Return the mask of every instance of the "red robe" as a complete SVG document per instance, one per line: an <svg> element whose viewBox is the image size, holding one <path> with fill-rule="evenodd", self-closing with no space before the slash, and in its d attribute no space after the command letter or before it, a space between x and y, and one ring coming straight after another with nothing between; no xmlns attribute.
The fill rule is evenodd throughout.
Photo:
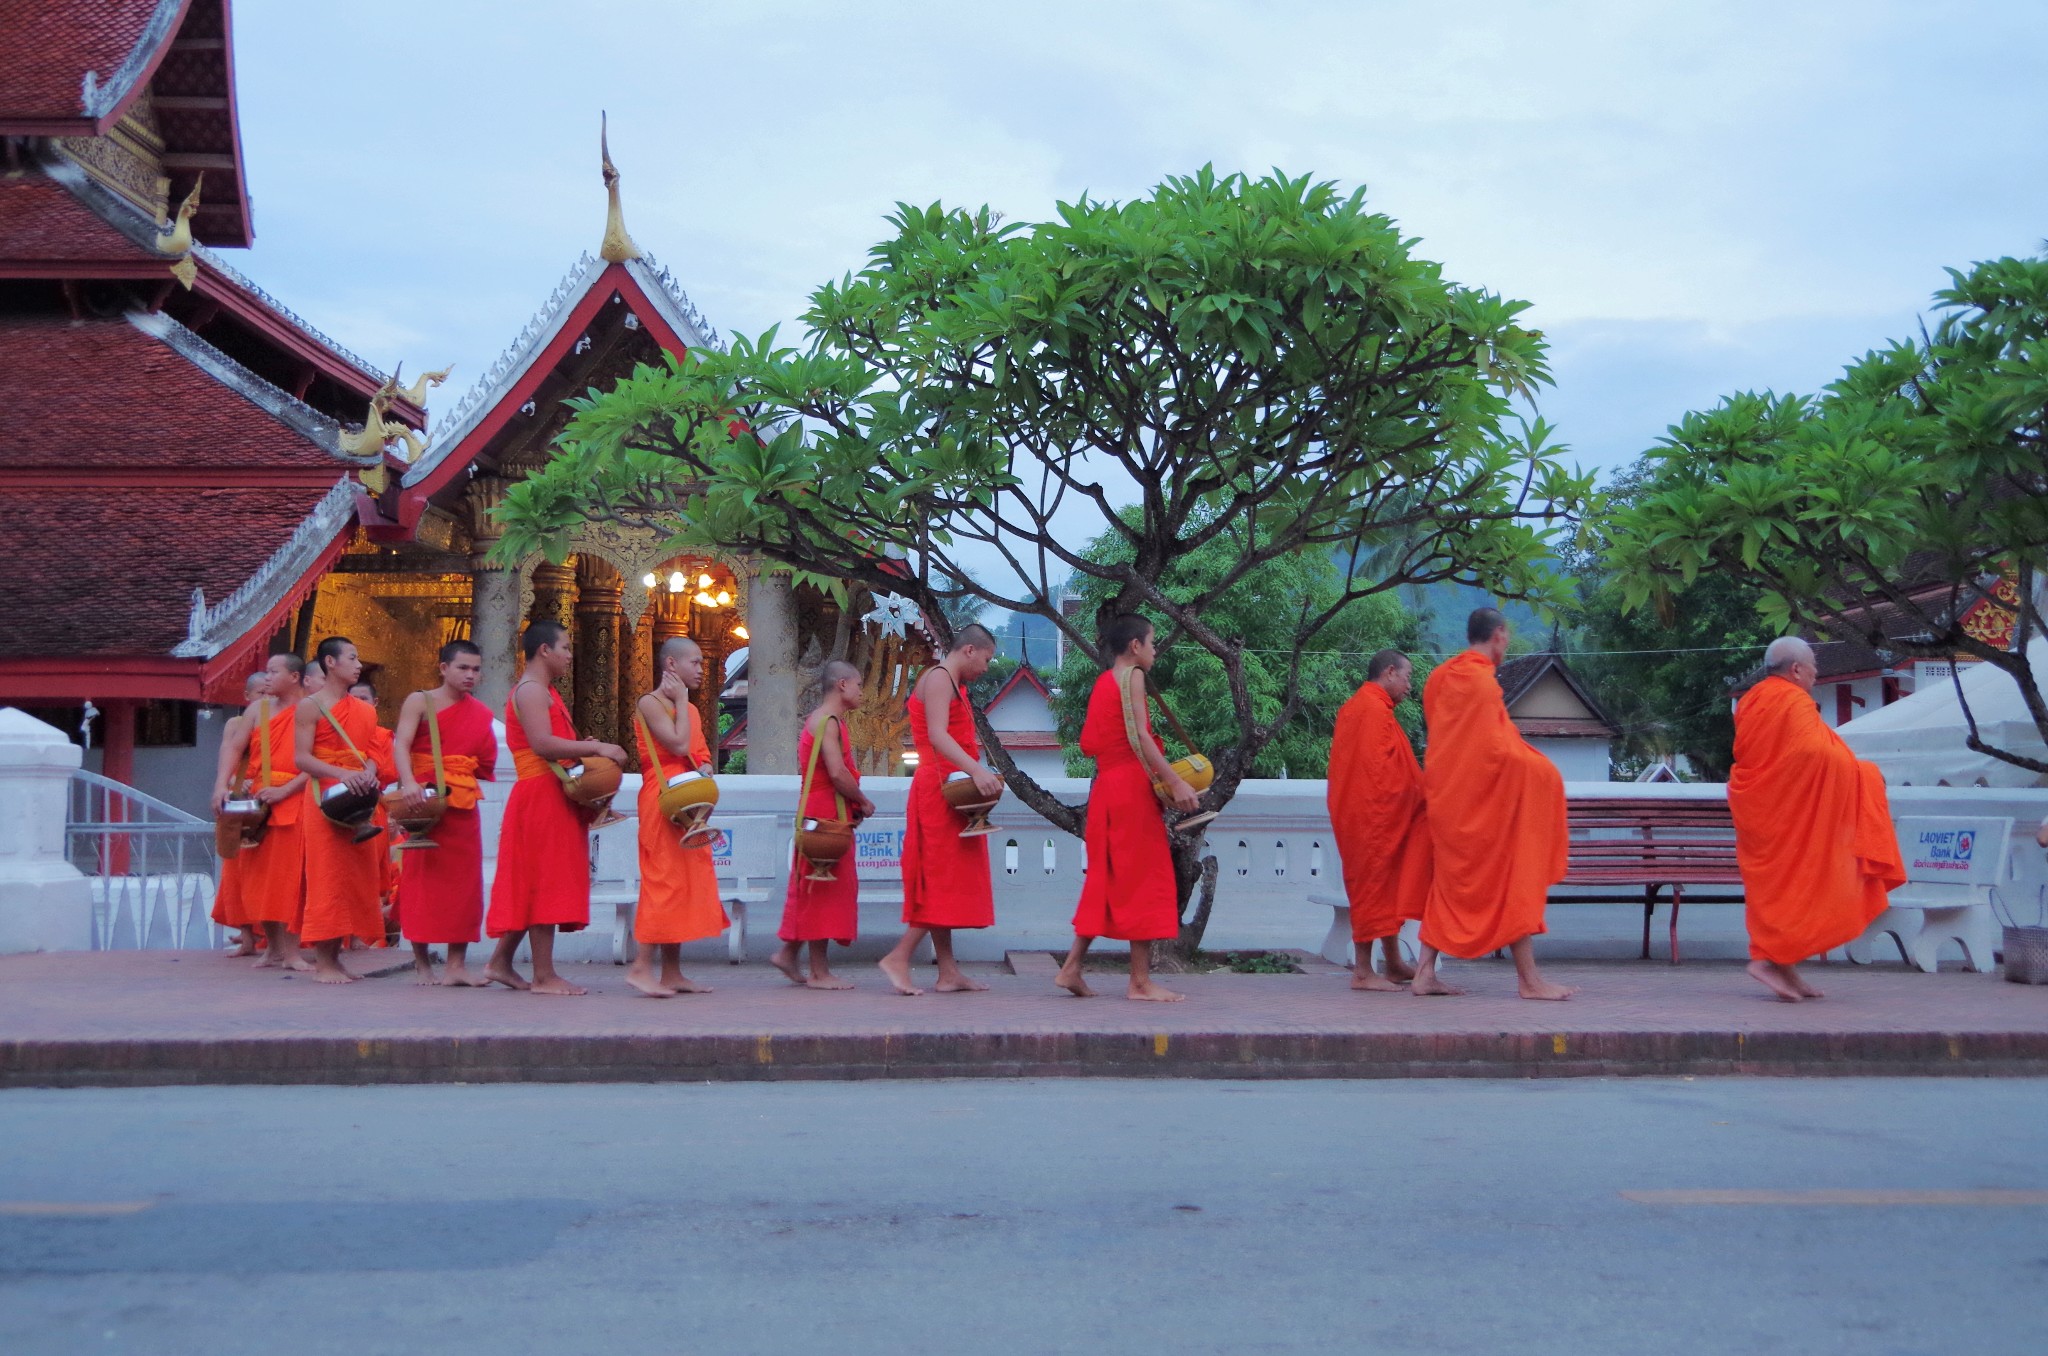
<svg viewBox="0 0 2048 1356"><path fill-rule="evenodd" d="M1792 965L1854 940L1887 906L1887 893L1906 881L1880 769L1856 758L1839 736L1824 723L1810 694L1786 679L1767 676L1742 697L1735 712L1735 761L1727 792L1736 835L1737 857L1743 881L1751 958Z"/></svg>
<svg viewBox="0 0 2048 1356"><path fill-rule="evenodd" d="M482 851L478 805L482 798L478 779L493 779L498 745L487 706L467 694L438 714L447 795L443 814L429 835L436 847L402 851L398 895L403 934L409 942L465 945L479 940L483 918ZM431 732L423 715L409 755L415 780L425 789L434 786Z"/></svg>
<svg viewBox="0 0 2048 1356"><path fill-rule="evenodd" d="M492 939L538 926L553 926L563 931L579 931L588 925L590 909L590 856L588 827L593 817L569 800L552 764L532 751L512 698L508 696L505 718L508 747L514 758L518 778L508 797L500 838L499 858L486 919L486 931ZM578 738L559 693L549 688L550 732L566 741Z"/></svg>
<svg viewBox="0 0 2048 1356"><path fill-rule="evenodd" d="M236 856L223 858L220 862L218 882L210 917L212 922L225 928L238 929L250 926L250 921L243 909L241 894L241 864L239 850ZM253 723L253 717L246 715L238 718L247 723ZM224 732L224 739L234 737L238 732Z"/></svg>
<svg viewBox="0 0 2048 1356"><path fill-rule="evenodd" d="M670 775L687 770L683 763L657 745L644 719L634 719L643 773L638 799L638 847L640 882L634 928L635 941L647 944L680 944L718 935L729 925L720 900L711 843L683 847L680 830L661 814L658 801ZM671 718L686 722L691 769L710 770L712 762L699 711L687 701Z"/></svg>
<svg viewBox="0 0 2048 1356"><path fill-rule="evenodd" d="M1421 918L1431 884L1433 854L1423 792L1423 774L1408 738L1395 716L1393 699L1380 684L1368 681L1341 707L1336 720L1330 759L1327 802L1342 866L1354 941L1361 946L1396 933L1404 920Z"/></svg>
<svg viewBox="0 0 2048 1356"><path fill-rule="evenodd" d="M261 842L241 850L237 858L242 913L252 924L277 923L296 931L303 913L305 897L305 852L301 818L304 797L293 795L272 805ZM254 788L283 786L297 776L295 735L296 705L277 708L267 698L259 706L258 723L251 736L246 778ZM268 779L263 769L268 750Z"/></svg>
<svg viewBox="0 0 2048 1356"><path fill-rule="evenodd" d="M833 868L835 878L830 882L804 879L808 869L801 856L794 856L778 937L789 942L824 940L850 945L857 935L858 878L856 850L848 852ZM821 751L802 812L804 817L825 820L844 818L836 792L827 774ZM854 761L850 735L843 720L835 722L845 765L857 783L860 775ZM815 739L807 724L799 737L798 766L809 766Z"/></svg>
<svg viewBox="0 0 2048 1356"><path fill-rule="evenodd" d="M902 866L904 886L903 920L907 925L930 928L986 928L995 921L987 837L961 838L968 816L950 807L943 798L941 786L957 769L941 755L931 741L926 706L914 691L908 702L908 714L919 761L909 789ZM948 709L947 731L971 757L979 759L980 745L967 695L957 688Z"/></svg>
<svg viewBox="0 0 2048 1356"><path fill-rule="evenodd" d="M1149 773L1132 746L1126 728L1122 697L1114 669L1101 674L1092 690L1080 738L1081 750L1096 761L1087 809L1085 881L1072 925L1077 936L1133 941L1172 939L1179 931L1178 896L1162 810ZM1164 748L1151 729L1148 704L1138 707L1141 736Z"/></svg>
<svg viewBox="0 0 2048 1356"><path fill-rule="evenodd" d="M306 903L299 933L305 944L354 938L381 947L385 938L382 905L382 861L386 852L383 835L360 843L352 841L352 830L335 824L320 810L320 794L335 783L313 780L302 795L301 823L305 836L306 872ZM340 767L361 766L377 772L380 786L395 776L395 768L378 766L372 752L380 747L375 709L359 699L344 695L331 706L332 724L324 714L316 719L312 748L317 759ZM335 731L338 723L348 739Z"/></svg>
<svg viewBox="0 0 2048 1356"><path fill-rule="evenodd" d="M1563 780L1555 765L1526 743L1508 716L1493 660L1469 648L1438 666L1425 684L1424 706L1429 735L1424 783L1435 868L1422 922L1421 941L1446 955L1481 958L1522 938L1544 932L1548 888L1566 875L1568 832Z"/></svg>

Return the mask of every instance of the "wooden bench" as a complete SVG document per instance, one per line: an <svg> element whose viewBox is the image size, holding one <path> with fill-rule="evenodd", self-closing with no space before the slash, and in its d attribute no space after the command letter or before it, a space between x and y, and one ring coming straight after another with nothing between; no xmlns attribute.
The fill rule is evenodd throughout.
<svg viewBox="0 0 2048 1356"><path fill-rule="evenodd" d="M1651 920L1664 889L1670 889L1669 943L1671 964L1679 964L1678 914L1689 886L1740 884L1730 813L1724 800L1589 797L1567 801L1569 840L1566 877L1549 894L1550 903L1636 903L1635 899L1612 892L1618 887L1641 887L1644 916L1641 958L1649 959ZM1343 895L1315 894L1309 900L1334 909L1332 928L1318 951L1336 964L1350 964L1349 902ZM1740 903L1739 893L1692 897L1696 903Z"/></svg>
<svg viewBox="0 0 2048 1356"><path fill-rule="evenodd" d="M1662 890L1670 889L1669 961L1679 965L1678 917L1688 886L1741 885L1731 815L1726 800L1585 798L1567 801L1569 844L1566 876L1548 897L1551 903L1629 903L1611 893L1589 893L1569 887L1641 887L1644 916L1641 958L1649 959L1651 921ZM1740 903L1744 897L1738 893L1695 896L1694 903Z"/></svg>

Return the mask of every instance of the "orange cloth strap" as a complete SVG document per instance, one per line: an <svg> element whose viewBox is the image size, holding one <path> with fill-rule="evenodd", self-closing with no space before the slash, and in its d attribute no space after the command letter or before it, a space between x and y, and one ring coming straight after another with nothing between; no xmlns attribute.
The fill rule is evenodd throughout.
<svg viewBox="0 0 2048 1356"><path fill-rule="evenodd" d="M810 790L826 732L837 725L837 717L828 717L813 738L813 744L807 763L801 787L798 815L800 821L809 815ZM839 820L844 821L848 818L844 796L834 783L835 808Z"/></svg>
<svg viewBox="0 0 2048 1356"><path fill-rule="evenodd" d="M523 742L512 750L517 780L522 781L552 774L566 783L566 770L535 753L529 744ZM515 720L520 720L515 698L512 704L511 714ZM514 686L513 693L533 680L528 679ZM520 733L522 741L526 738L522 726ZM508 729L508 742L512 733Z"/></svg>
<svg viewBox="0 0 2048 1356"><path fill-rule="evenodd" d="M343 726L335 716L331 705L323 708L322 714L333 730L338 734L347 750L356 757L362 769L367 771L371 766L371 761L358 747Z"/></svg>
<svg viewBox="0 0 2048 1356"><path fill-rule="evenodd" d="M442 747L441 734L438 719L430 692L422 692L429 732L431 755L437 794L445 798L448 793L448 783Z"/></svg>
<svg viewBox="0 0 2048 1356"><path fill-rule="evenodd" d="M667 775L661 755L661 746L652 734L651 729L640 712L636 709L634 719L653 763L658 787L667 787ZM697 765L694 756L686 756L684 771L696 771ZM682 715L681 708L667 707L667 703L663 702L673 721ZM682 732L685 745L689 744L689 735L686 727Z"/></svg>

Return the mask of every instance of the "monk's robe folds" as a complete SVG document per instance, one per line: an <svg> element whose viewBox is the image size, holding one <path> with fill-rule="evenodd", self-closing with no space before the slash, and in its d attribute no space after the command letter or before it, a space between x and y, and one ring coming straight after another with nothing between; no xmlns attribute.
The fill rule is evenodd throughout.
<svg viewBox="0 0 2048 1356"><path fill-rule="evenodd" d="M305 851L300 816L305 797L294 795L272 805L262 842L237 854L242 914L252 923L278 923L296 932L305 907ZM253 788L282 786L297 776L295 734L296 706L276 708L266 699L258 713L258 725L251 735L246 779ZM268 747L269 779L264 778L264 751Z"/></svg>
<svg viewBox="0 0 2048 1356"><path fill-rule="evenodd" d="M301 823L305 836L306 868L306 900L300 938L307 944L351 938L382 946L385 935L382 907L383 834L362 843L352 842L353 830L335 824L318 808L323 785L317 780L310 781L302 796ZM333 723L323 716L316 721L312 748L316 758L339 767L366 767L377 774L380 786L395 776L395 768L379 766L371 751L389 745L377 739L376 710L355 697L343 696L330 707Z"/></svg>
<svg viewBox="0 0 2048 1356"><path fill-rule="evenodd" d="M1433 853L1423 791L1423 773L1406 733L1395 717L1393 699L1379 683L1367 682L1341 707L1336 720L1330 758L1327 802L1342 867L1354 941L1360 946L1397 933L1404 920L1421 919L1432 879Z"/></svg>
<svg viewBox="0 0 2048 1356"><path fill-rule="evenodd" d="M1085 824L1086 866L1083 890L1072 923L1077 936L1145 942L1178 936L1179 914L1177 890L1161 805L1151 785L1151 775L1131 744L1115 669L1101 674L1092 690L1080 738L1080 749L1095 761ZM1151 728L1148 709L1139 707L1140 736L1164 750Z"/></svg>
<svg viewBox="0 0 2048 1356"><path fill-rule="evenodd" d="M429 836L437 846L401 852L398 894L402 931L408 942L468 945L479 940L484 913L479 779L493 779L497 754L496 737L488 708L475 697L464 695L437 716L442 738L443 768L448 791L445 810ZM409 754L414 778L424 789L434 787L431 733L423 717Z"/></svg>
<svg viewBox="0 0 2048 1356"><path fill-rule="evenodd" d="M957 769L931 743L926 705L914 692L907 704L911 733L920 758L908 793L902 867L904 886L903 920L907 925L931 928L987 928L995 921L987 836L960 837L968 817L945 802L941 787ZM971 758L979 759L980 747L968 697L955 686L953 699L948 706L947 731Z"/></svg>
<svg viewBox="0 0 2048 1356"><path fill-rule="evenodd" d="M1424 943L1447 955L1479 958L1527 936L1543 933L1547 889L1566 875L1568 832L1563 780L1555 765L1525 742L1509 718L1493 660L1469 649L1437 666L1425 685L1424 708L1429 735L1423 785L1435 864L1420 933Z"/></svg>
<svg viewBox="0 0 2048 1356"><path fill-rule="evenodd" d="M518 778L509 795L501 829L498 861L485 928L491 938L548 924L566 932L587 927L590 907L590 859L588 826L594 817L570 801L550 763L532 751L514 704L516 686L505 710L507 746L513 755ZM549 688L550 732L565 741L578 739L560 694Z"/></svg>
<svg viewBox="0 0 2048 1356"><path fill-rule="evenodd" d="M858 886L857 849L847 853L835 866L833 881L808 881L808 866L799 855L793 859L778 937L791 943L821 940L850 944L857 936ZM802 812L807 817L826 821L843 817L821 753ZM834 721L845 765L858 783L851 740L844 721ZM815 738L807 725L799 737L798 767L809 766Z"/></svg>
<svg viewBox="0 0 2048 1356"><path fill-rule="evenodd" d="M659 796L669 776L686 769L673 754L657 745L645 720L636 718L635 723L643 772L637 807L640 887L634 922L635 940L645 944L681 944L719 935L729 925L719 895L710 842L684 848L681 842L682 831L661 816ZM671 718L688 724L689 769L709 771L713 764L699 711L687 702Z"/></svg>
<svg viewBox="0 0 2048 1356"><path fill-rule="evenodd" d="M1856 757L1821 717L1811 695L1787 679L1766 676L1741 698L1735 713L1735 763L1728 786L1753 959L1792 965L1854 940L1886 908L1888 892L1906 881L1879 768Z"/></svg>

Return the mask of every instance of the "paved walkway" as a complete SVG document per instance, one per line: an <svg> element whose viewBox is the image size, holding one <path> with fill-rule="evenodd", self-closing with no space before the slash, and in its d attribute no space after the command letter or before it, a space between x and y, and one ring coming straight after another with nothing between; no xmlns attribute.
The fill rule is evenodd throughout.
<svg viewBox="0 0 2048 1356"><path fill-rule="evenodd" d="M977 966L989 993L898 998L866 964L844 968L861 986L850 993L796 989L763 965L693 967L717 992L658 1001L634 995L616 966L571 966L590 997L547 998L494 990L416 988L404 972L332 988L206 953L133 952L0 956L0 1085L132 1085L207 1082L607 1081L1083 1074L1262 1077L1524 1076L1673 1073L2048 1073L2048 990L1960 972L1923 975L1895 966L1815 966L1812 975L1830 997L1796 1006L1774 1002L1733 963L1562 962L1549 972L1582 991L1567 1004L1520 1002L1505 962L1465 963L1450 973L1469 996L1438 1000L1351 991L1341 970L1287 976L1209 975L1172 977L1189 1001L1168 1006L1124 1001L1117 974L1095 978L1103 997L1083 1003L1054 990L1044 958L1019 957L1027 973Z"/></svg>

